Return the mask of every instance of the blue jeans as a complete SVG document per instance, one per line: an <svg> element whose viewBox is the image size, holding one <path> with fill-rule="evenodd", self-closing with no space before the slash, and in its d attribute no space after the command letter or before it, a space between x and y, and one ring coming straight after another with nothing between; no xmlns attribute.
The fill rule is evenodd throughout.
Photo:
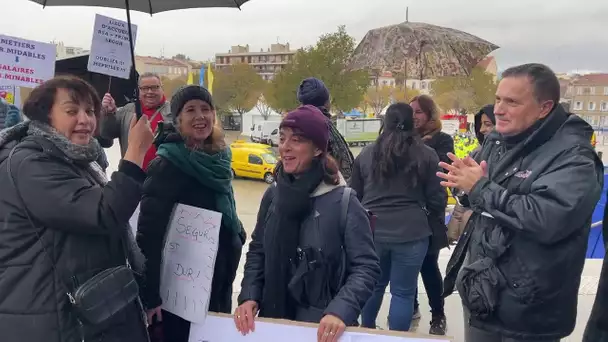
<svg viewBox="0 0 608 342"><path fill-rule="evenodd" d="M377 253L380 259L381 273L381 278L376 286L372 295L362 310L362 327L376 329L376 320L386 288L390 282L391 301L389 311L388 323L390 330L405 331L409 330L414 309L414 302L417 286L418 275L427 252L429 241L428 237L423 239L404 243L375 243Z"/></svg>

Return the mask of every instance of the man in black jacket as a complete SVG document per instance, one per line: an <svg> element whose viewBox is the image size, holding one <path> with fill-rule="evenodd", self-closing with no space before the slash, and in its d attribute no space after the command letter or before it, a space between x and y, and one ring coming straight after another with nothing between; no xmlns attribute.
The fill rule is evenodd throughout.
<svg viewBox="0 0 608 342"><path fill-rule="evenodd" d="M558 79L548 67L538 64L526 64L506 70L496 92L496 129L485 140L481 150L474 160L469 157L462 160L451 154L452 164L440 163L448 172L439 174L444 180L443 185L460 189L467 195L460 200L475 211L449 262L445 282L444 295L451 294L456 284L463 303L465 318L465 338L466 342L523 341L558 341L572 332L575 326L578 294L593 210L600 196L603 183L603 166L589 141L594 131L584 120L568 113L559 105L560 89Z"/></svg>

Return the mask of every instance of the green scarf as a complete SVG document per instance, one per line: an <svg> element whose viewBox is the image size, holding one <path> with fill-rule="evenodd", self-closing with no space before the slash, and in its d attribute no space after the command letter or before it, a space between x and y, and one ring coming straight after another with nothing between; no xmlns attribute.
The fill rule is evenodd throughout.
<svg viewBox="0 0 608 342"><path fill-rule="evenodd" d="M231 164L232 155L229 148L223 150L211 156L205 152L188 149L183 142L173 142L171 143L164 143L160 145L157 151L157 155L166 158L184 172L197 180L203 185L210 188L216 192L216 201L217 209L222 215L222 219L223 225L238 234L241 229L240 222L237 215L233 189L231 183L232 179Z"/></svg>

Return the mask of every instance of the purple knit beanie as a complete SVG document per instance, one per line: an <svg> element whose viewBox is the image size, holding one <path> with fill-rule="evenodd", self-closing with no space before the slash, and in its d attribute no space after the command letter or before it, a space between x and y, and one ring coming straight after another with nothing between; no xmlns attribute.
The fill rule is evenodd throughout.
<svg viewBox="0 0 608 342"><path fill-rule="evenodd" d="M327 123L327 119L319 109L312 105L303 105L290 112L285 116L280 125L280 128L290 128L295 130L305 138L311 140L315 146L324 152L327 152L329 141L329 128Z"/></svg>

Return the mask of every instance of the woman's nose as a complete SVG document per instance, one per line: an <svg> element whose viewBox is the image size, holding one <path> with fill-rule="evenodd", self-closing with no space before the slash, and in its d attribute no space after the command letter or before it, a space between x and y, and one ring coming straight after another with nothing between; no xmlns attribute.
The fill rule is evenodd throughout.
<svg viewBox="0 0 608 342"><path fill-rule="evenodd" d="M89 121L89 114L84 110L79 110L77 117L79 123L85 123Z"/></svg>

